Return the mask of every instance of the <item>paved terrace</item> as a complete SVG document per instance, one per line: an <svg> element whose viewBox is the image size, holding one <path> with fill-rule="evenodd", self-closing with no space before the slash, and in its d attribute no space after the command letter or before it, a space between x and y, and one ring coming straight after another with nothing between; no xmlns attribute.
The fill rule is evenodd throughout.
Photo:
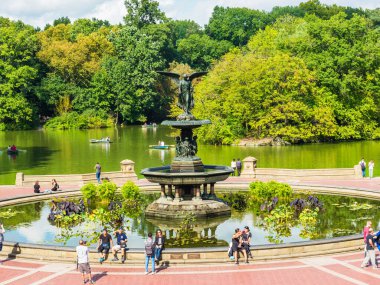
<svg viewBox="0 0 380 285"><path fill-rule="evenodd" d="M336 285L351 284L363 285L368 284L378 284L380 280L380 270L369 268L361 269L360 264L363 257L363 252L345 254L270 262L253 262L253 264L235 266L231 264L205 265L193 266L159 267L156 274L144 275L144 267L101 266L97 264L92 264L92 271L96 284L111 284L115 285L124 284L134 284L139 285L150 284L180 285L235 284L248 284L275 285L279 284L326 285L332 284ZM82 284L81 275L74 264L43 263L21 260L3 260L0 266L0 284L24 285L29 284L35 285L44 284L64 285L71 284Z"/></svg>
<svg viewBox="0 0 380 285"><path fill-rule="evenodd" d="M262 262L254 261L247 265L219 264L210 264L163 267L159 267L156 275L145 275L143 266L136 267L115 265L116 266L92 264L92 271L97 284L111 284L115 285L122 284L163 284L167 285L174 284L195 284L199 285L214 284L252 284L269 285L280 284L325 285L356 284L360 285L369 284L378 284L380 280L380 269L359 268L363 257L363 252L349 252L340 254L274 261ZM81 284L81 275L77 272L75 264L44 262L16 259L5 259L0 266L0 284L53 284L57 285L64 284ZM283 181L299 187L319 187L339 189L344 188L353 188L369 192L380 193L380 178L370 179L338 180L323 180ZM33 195L32 187L0 186L0 200L7 199L18 196ZM240 189L245 186L253 180L236 177L230 177L226 182L220 183L221 188ZM145 180L140 180L136 183L140 186L154 186ZM63 192L78 189L76 185L64 187Z"/></svg>

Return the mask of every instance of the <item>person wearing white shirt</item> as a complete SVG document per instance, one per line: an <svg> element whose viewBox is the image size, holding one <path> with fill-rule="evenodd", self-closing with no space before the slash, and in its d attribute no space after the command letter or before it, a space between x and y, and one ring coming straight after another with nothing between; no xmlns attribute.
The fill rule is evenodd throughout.
<svg viewBox="0 0 380 285"><path fill-rule="evenodd" d="M87 246L86 247L86 242L82 240L79 241L79 246L76 247L77 257L78 268L79 270L82 274L83 280L83 284L85 284L88 282L91 284L95 284L95 283L92 279L91 273L91 269L89 263L89 256L88 258L89 250ZM88 280L86 280L86 275L88 275Z"/></svg>
<svg viewBox="0 0 380 285"><path fill-rule="evenodd" d="M234 158L231 162L231 167L233 170L232 176L235 176L236 166L236 162Z"/></svg>
<svg viewBox="0 0 380 285"><path fill-rule="evenodd" d="M368 163L369 173L369 177L370 179L373 178L374 161L372 160Z"/></svg>

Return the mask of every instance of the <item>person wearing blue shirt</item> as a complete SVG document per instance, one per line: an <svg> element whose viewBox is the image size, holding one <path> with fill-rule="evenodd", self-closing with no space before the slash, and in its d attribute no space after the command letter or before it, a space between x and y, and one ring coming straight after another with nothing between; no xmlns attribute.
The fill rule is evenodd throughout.
<svg viewBox="0 0 380 285"><path fill-rule="evenodd" d="M117 252L121 251L122 257L121 263L122 262L123 264L126 259L127 238L126 234L123 232L123 228L119 228L118 230L114 232L114 234L117 240L117 242L116 244L112 249L114 256L115 257L111 260L114 261L118 261Z"/></svg>

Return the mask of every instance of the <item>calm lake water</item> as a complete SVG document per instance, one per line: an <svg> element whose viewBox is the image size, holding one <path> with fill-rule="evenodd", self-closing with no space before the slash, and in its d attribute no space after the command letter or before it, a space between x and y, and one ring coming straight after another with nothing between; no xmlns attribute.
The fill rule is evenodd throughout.
<svg viewBox="0 0 380 285"><path fill-rule="evenodd" d="M256 245L274 243L269 237L276 237L280 242L285 243L315 239L320 239L361 233L366 220L372 220L374 225L379 225L380 219L380 202L354 198L324 195L316 195L323 204L323 209L319 212L315 228L306 231L313 236L302 236L303 227L299 224L289 226L288 234L284 234L284 228L273 228L279 225L275 222L270 228L262 226L263 212L258 213L259 209L250 209L243 212L232 211L231 216L208 219L199 219L192 223L195 236L202 238L198 241L194 238L188 246L205 246L209 247L216 246L226 246L231 240L232 233L236 227L242 228L246 225L250 227L253 236L252 243ZM38 244L65 245L56 239L62 231L54 223L48 221L51 204L47 202L39 202L3 208L2 212L9 208L19 212L15 216L2 221L6 229L5 240L15 242L24 242ZM141 217L133 219L125 219L123 225L127 228L128 248L142 248L144 240L149 232L154 232L159 228L163 230L167 238L167 247L179 247L174 242L171 246L170 241L174 241L181 221L145 218L143 214ZM67 240L66 246L75 246L81 237L88 240L88 235L73 236ZM90 233L100 233L102 228L100 224L91 223ZM79 224L73 227L74 232L86 232L86 224ZM28 213L28 215L21 214Z"/></svg>
<svg viewBox="0 0 380 285"><path fill-rule="evenodd" d="M101 163L103 171L115 171L120 169L119 162L124 159L132 159L136 164L136 172L150 166L159 166L165 164L169 164L175 155L175 150L150 150L147 146L163 141L167 144L174 144L174 137L178 134L174 130L161 126L157 128L144 129L138 126L130 126L122 128L112 128L96 130L50 131L43 130L8 132L0 132L0 184L14 184L16 172L22 172L29 174L54 174L89 173L94 171L94 166L97 161ZM357 142L322 144L316 144L276 147L247 147L200 145L198 154L205 164L220 164L229 165L233 158L244 158L251 155L258 159L258 167L297 168L327 168L350 167L358 163L361 157L365 157L367 162L371 159L375 161L375 175L380 175L380 168L376 167L376 163L380 161L380 141L363 141ZM93 138L108 137L112 138L113 144L92 144L88 141ZM9 144L14 144L22 151L16 156L7 155L6 148Z"/></svg>

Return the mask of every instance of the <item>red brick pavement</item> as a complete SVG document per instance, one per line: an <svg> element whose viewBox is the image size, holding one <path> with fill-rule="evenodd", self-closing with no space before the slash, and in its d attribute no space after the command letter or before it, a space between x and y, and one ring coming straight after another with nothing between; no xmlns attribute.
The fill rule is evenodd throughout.
<svg viewBox="0 0 380 285"><path fill-rule="evenodd" d="M305 258L272 262L263 262L237 266L231 264L179 266L163 269L154 275L150 274L146 276L143 268L135 268L115 266L93 266L93 275L97 285L107 284L118 285L131 284L142 285L146 284L179 285L185 284L190 285L256 284L263 285L290 284L299 285L336 285L355 284L360 285L380 283L380 270L370 268L360 269L360 261L363 257L362 251L355 254L343 254L331 256ZM53 285L82 284L81 275L75 269L75 265L43 263L37 263L30 261L20 261L16 260L11 262L3 262L0 266L0 285L7 284Z"/></svg>

